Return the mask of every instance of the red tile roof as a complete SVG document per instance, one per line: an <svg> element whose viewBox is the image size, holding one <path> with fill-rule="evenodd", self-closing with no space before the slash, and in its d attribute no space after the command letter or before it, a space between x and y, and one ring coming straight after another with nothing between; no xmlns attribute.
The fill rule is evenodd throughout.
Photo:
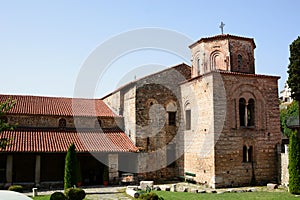
<svg viewBox="0 0 300 200"><path fill-rule="evenodd" d="M256 46L253 38L251 38L239 36L227 34L220 34L222 35L217 35L210 37L202 38L190 45L189 48L191 48L197 44L203 42L208 42L217 40L230 39L240 40L249 41L250 41L255 49Z"/></svg>
<svg viewBox="0 0 300 200"><path fill-rule="evenodd" d="M77 152L136 152L138 149L134 145L129 138L123 131L115 129L109 129L102 132L98 131L67 131L59 130L55 131L39 130L23 130L5 131L0 134L0 138L12 138L11 144L4 149L0 150L0 152L38 152L40 153L45 152L49 153L60 152L66 152L70 144L73 143L75 144Z"/></svg>
<svg viewBox="0 0 300 200"><path fill-rule="evenodd" d="M14 100L16 100L16 105L7 113L16 114L22 114L43 115L47 115L70 116L99 116L116 117L117 115L113 113L113 112L102 100L98 99L88 99L70 98L52 97L34 96L12 95L0 95L0 102L6 101L10 96Z"/></svg>
<svg viewBox="0 0 300 200"><path fill-rule="evenodd" d="M236 72L227 71L219 70L215 70L211 71L207 73L200 75L197 76L185 81L184 81L179 84L183 84L189 82L190 82L201 77L214 73L218 73L228 75L237 75L246 77L250 77L265 78L276 79L280 79L280 76L267 75L255 74L246 73Z"/></svg>

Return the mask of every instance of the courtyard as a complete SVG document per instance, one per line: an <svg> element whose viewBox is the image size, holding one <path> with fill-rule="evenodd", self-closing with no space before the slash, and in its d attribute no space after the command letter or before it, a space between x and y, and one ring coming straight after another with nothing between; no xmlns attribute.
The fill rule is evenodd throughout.
<svg viewBox="0 0 300 200"><path fill-rule="evenodd" d="M200 199L224 200L229 199L258 199L271 200L300 199L300 196L290 194L286 189L279 187L278 189L270 190L265 186L261 187L251 187L229 188L215 189L205 188L201 186L194 184L181 183L177 183L178 188L178 192L163 191L165 186L170 186L170 184L162 185L158 185L163 189L160 191L153 191L165 200L174 200L189 199L193 200ZM134 199L125 193L126 187L122 186L114 186L104 187L100 186L98 187L93 187L83 188L87 195L85 199L88 200L127 200ZM49 200L51 194L56 191L42 191L38 193L40 195L33 198L35 200ZM182 192L182 188L188 188L188 192ZM28 196L32 197L32 193L24 193ZM64 190L56 190L62 192ZM197 194L195 191L197 188Z"/></svg>

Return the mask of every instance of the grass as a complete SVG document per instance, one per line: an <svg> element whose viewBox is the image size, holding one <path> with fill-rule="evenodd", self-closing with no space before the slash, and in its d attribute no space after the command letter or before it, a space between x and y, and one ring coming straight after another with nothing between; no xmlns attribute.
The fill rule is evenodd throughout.
<svg viewBox="0 0 300 200"><path fill-rule="evenodd" d="M299 200L300 198L287 192L270 192L264 191L256 192L234 193L211 194L209 193L200 194L194 193L174 192L158 191L153 191L156 193L165 200L180 200L184 199L193 200L197 200L201 199L206 200L233 200L231 199L238 200L284 200L297 199ZM50 199L50 195L45 195L47 196L39 196L32 198L35 200L48 200Z"/></svg>
<svg viewBox="0 0 300 200"><path fill-rule="evenodd" d="M212 194L205 193L203 194L189 193L177 192L155 191L159 196L164 198L164 200L180 200L184 199L195 200L201 199L210 200L233 200L231 199L238 200L256 200L260 199L267 200L284 200L297 199L299 200L299 198L287 192L257 192L237 193L232 193Z"/></svg>
<svg viewBox="0 0 300 200"><path fill-rule="evenodd" d="M45 195L47 196L38 196L32 198L35 200L50 200L50 195Z"/></svg>

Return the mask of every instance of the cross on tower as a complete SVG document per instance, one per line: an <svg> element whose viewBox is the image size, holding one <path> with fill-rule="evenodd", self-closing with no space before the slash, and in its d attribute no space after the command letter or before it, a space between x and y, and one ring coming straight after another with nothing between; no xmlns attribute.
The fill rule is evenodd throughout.
<svg viewBox="0 0 300 200"><path fill-rule="evenodd" d="M221 30L222 35L223 33L223 29L225 25L222 21L219 27Z"/></svg>

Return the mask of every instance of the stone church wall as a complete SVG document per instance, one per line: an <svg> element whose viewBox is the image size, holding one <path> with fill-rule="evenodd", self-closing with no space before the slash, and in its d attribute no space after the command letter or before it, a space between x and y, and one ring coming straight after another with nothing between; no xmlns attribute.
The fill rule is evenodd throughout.
<svg viewBox="0 0 300 200"><path fill-rule="evenodd" d="M281 136L279 124L279 110L277 84L277 77L269 77L245 75L238 75L222 74L227 99L226 106L227 107L226 118L222 132L218 139L215 148L216 176L216 187L221 187L247 185L254 181L257 184L264 184L268 182L276 182L278 178L278 161L277 146L281 140ZM254 98L255 102L255 126L245 127L240 126L239 117L239 99L242 97L247 99ZM252 161L243 161L243 146L253 146Z"/></svg>
<svg viewBox="0 0 300 200"><path fill-rule="evenodd" d="M184 130L184 144L185 152L184 161L185 159L184 171L194 173L196 174L195 180L201 184L206 184L212 187L214 180L214 140L214 136L213 99L213 78L212 74L208 74L193 80L181 85L182 99L182 104L186 106L183 107L183 112L188 109L191 110L191 130Z"/></svg>
<svg viewBox="0 0 300 200"><path fill-rule="evenodd" d="M183 163L183 144L181 126L182 126L181 113L181 96L178 84L190 78L190 67L183 64L178 67L170 68L158 73L146 77L136 82L136 145L143 151L147 152L147 155L139 154L139 171L147 172L142 175L148 178L173 178L179 175ZM169 124L169 112L176 112L175 124ZM173 163L176 159L178 160Z"/></svg>
<svg viewBox="0 0 300 200"><path fill-rule="evenodd" d="M129 136L135 145L136 145L136 87L134 86L130 88L129 87L126 91L122 91L122 98L121 96L122 101L121 101L123 106L122 107L123 112L122 116L124 117L125 133Z"/></svg>

